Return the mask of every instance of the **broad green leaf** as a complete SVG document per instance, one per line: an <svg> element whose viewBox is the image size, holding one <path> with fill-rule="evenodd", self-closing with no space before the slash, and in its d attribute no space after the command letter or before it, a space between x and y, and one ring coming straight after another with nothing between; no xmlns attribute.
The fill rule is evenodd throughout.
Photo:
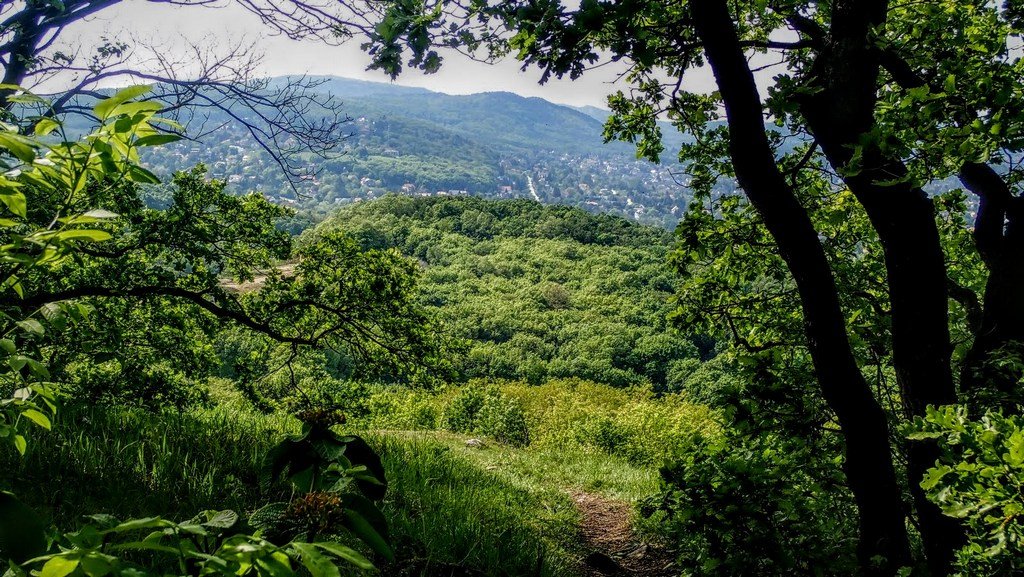
<svg viewBox="0 0 1024 577"><path fill-rule="evenodd" d="M43 553L46 547L45 524L37 513L10 493L0 491L0 559L10 559L18 563L24 562Z"/></svg>
<svg viewBox="0 0 1024 577"><path fill-rule="evenodd" d="M27 203L25 195L20 192L7 190L0 190L0 201L14 214L23 218L27 216Z"/></svg>
<svg viewBox="0 0 1024 577"><path fill-rule="evenodd" d="M222 510L220 511L208 511L204 513L206 520L201 523L204 526L212 528L229 529L235 526L239 520L239 516L235 511L229 510Z"/></svg>
<svg viewBox="0 0 1024 577"><path fill-rule="evenodd" d="M36 336L42 336L45 334L45 330L42 324L38 320L29 318L16 323L19 328L26 332Z"/></svg>
<svg viewBox="0 0 1024 577"><path fill-rule="evenodd" d="M33 409L28 409L21 413L22 416L32 421L44 429L51 430L51 423L48 417L40 411Z"/></svg>
<svg viewBox="0 0 1024 577"><path fill-rule="evenodd" d="M306 543L295 542L291 544L292 548L298 552L302 563L309 571L312 577L340 577L340 572L337 566L333 563L331 559L321 554L314 545Z"/></svg>
<svg viewBox="0 0 1024 577"><path fill-rule="evenodd" d="M55 130L60 127L60 123L52 118L44 117L37 121L33 130L36 136L46 136L50 134Z"/></svg>
<svg viewBox="0 0 1024 577"><path fill-rule="evenodd" d="M148 170L134 164L129 167L129 177L132 181L147 184L159 184L160 182L159 178L154 174Z"/></svg>
<svg viewBox="0 0 1024 577"><path fill-rule="evenodd" d="M369 570L374 568L373 564L362 555L349 547L337 543L329 542L317 542L316 546L352 564L361 569Z"/></svg>
<svg viewBox="0 0 1024 577"><path fill-rule="evenodd" d="M108 210L102 209L93 209L81 215L88 218L103 219L109 219L116 218L120 216L118 213L112 212Z"/></svg>
<svg viewBox="0 0 1024 577"><path fill-rule="evenodd" d="M383 516L373 503L361 496L355 495L346 495L346 507L344 512L345 518L343 523L345 527L377 553L389 560L393 559L394 554L387 540L387 524Z"/></svg>
<svg viewBox="0 0 1024 577"><path fill-rule="evenodd" d="M154 134L156 135L147 136L137 139L134 144L139 147L164 145L178 141L182 138L180 135L172 134Z"/></svg>
<svg viewBox="0 0 1024 577"><path fill-rule="evenodd" d="M108 240L113 237L109 232L95 229L73 229L57 232L57 238L64 241L79 240L84 240L98 242Z"/></svg>
<svg viewBox="0 0 1024 577"><path fill-rule="evenodd" d="M29 141L18 135L4 132L0 132L0 148L6 149L14 156L23 162L28 163L32 163L35 159L35 152Z"/></svg>
<svg viewBox="0 0 1024 577"><path fill-rule="evenodd" d="M151 91L151 87L144 85L136 85L123 89L112 96L99 102L95 105L93 110L95 115L101 120L105 120L115 113L115 109L121 104L146 94Z"/></svg>
<svg viewBox="0 0 1024 577"><path fill-rule="evenodd" d="M46 562L40 571L39 577L65 577L75 571L79 564L79 559L71 559L64 557L58 556L52 558Z"/></svg>
<svg viewBox="0 0 1024 577"><path fill-rule="evenodd" d="M172 522L156 517L148 517L146 518L132 519L119 524L105 531L107 533L116 533L144 529L151 529L172 527L174 525Z"/></svg>
<svg viewBox="0 0 1024 577"><path fill-rule="evenodd" d="M129 102L120 105L111 113L128 117L129 122L128 126L133 127L137 130L146 126L146 120L154 113L160 110L162 106L159 102L152 100L145 101Z"/></svg>
<svg viewBox="0 0 1024 577"><path fill-rule="evenodd" d="M98 554L89 554L81 558L80 564L84 573L90 577L103 577L111 572L114 562L116 562L116 558Z"/></svg>
<svg viewBox="0 0 1024 577"><path fill-rule="evenodd" d="M944 465L940 465L928 470L920 483L921 488L925 489L926 491L934 488L944 476L952 471L951 467Z"/></svg>

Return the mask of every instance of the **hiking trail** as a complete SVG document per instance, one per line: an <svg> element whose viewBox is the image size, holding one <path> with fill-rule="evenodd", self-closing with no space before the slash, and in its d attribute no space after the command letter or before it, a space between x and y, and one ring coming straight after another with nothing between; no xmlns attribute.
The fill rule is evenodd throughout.
<svg viewBox="0 0 1024 577"><path fill-rule="evenodd" d="M582 532L588 552L582 563L584 574L590 577L606 576L666 577L676 574L672 569L673 555L662 546L643 542L634 533L631 527L632 510L629 503L575 490L571 495L582 516Z"/></svg>

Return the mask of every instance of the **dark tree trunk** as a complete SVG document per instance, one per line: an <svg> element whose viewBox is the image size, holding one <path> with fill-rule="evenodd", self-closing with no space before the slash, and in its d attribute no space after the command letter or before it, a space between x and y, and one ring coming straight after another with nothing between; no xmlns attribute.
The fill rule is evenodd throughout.
<svg viewBox="0 0 1024 577"><path fill-rule="evenodd" d="M955 403L957 399L951 368L951 342L949 337L947 278L944 256L935 219L934 206L924 191L908 182L906 168L899 159L885 158L877 144L862 137L872 129L880 60L869 39L873 29L885 22L886 2L845 2L836 2L829 41L816 59L809 80L811 95L801 100L800 111L830 164L842 172L844 181L865 209L884 251L892 322L893 359L905 411L910 415L923 415L927 406ZM933 466L940 453L935 442L920 442L908 446L908 482L918 513L925 552L931 573L936 577L949 574L954 552L964 540L959 522L946 516L924 496L919 484L926 470Z"/></svg>
<svg viewBox="0 0 1024 577"><path fill-rule="evenodd" d="M967 315L980 317L979 321L970 323L975 339L964 361L960 377L960 389L974 413L1000 405L1005 409L1016 410L1014 401L1021 400L1019 382L1024 375L1015 370L996 369L989 362L998 350L1024 360L1024 300L1015 297L1024 293L1024 207L1000 175L988 164L968 162L961 167L958 176L962 184L979 199L979 208L975 221L974 238L977 249L990 274L985 290L981 315L969 309ZM882 64L901 88L910 89L928 85L926 80L895 52L884 50L879 53ZM962 125L970 124L976 117L969 116L955 120ZM996 398L985 398L994 393Z"/></svg>
<svg viewBox="0 0 1024 577"><path fill-rule="evenodd" d="M911 560L901 493L892 461L887 418L864 379L852 353L833 275L812 223L778 168L764 128L760 97L724 0L704 0L690 4L695 26L715 76L726 110L730 133L730 151L738 181L763 220L795 280L800 294L808 345L822 393L840 423L846 443L844 468L860 514L860 538L858 554L865 575L893 575L899 567L909 565Z"/></svg>
<svg viewBox="0 0 1024 577"><path fill-rule="evenodd" d="M961 389L969 398L975 413L987 408L1001 408L1014 411L1021 398L1020 381L1024 374L1010 366L1000 367L991 362L997 355L1008 355L1024 361L1024 279L1024 200L1013 195L1003 179L988 164L968 163L963 166L959 175L964 186L979 197L979 209L975 224L975 242L989 272L984 294L982 319L975 333L975 339L965 359L961 374Z"/></svg>
<svg viewBox="0 0 1024 577"><path fill-rule="evenodd" d="M4 56L6 57L6 63L0 83L13 86L20 86L26 77L35 56L35 48L39 41L40 32L35 22L34 14L26 8L26 13L13 25L16 30L10 42L10 47ZM4 88L0 90L0 109L8 110L11 105L9 98L14 93L14 89Z"/></svg>
<svg viewBox="0 0 1024 577"><path fill-rule="evenodd" d="M40 51L45 49L61 31L66 26L121 2L123 0L67 0L63 2L48 2L30 1L3 21L0 25L4 31L12 33L9 41L0 46L0 61L3 65L4 69L0 83L21 86L32 70ZM0 109L9 109L11 104L9 100L14 91L10 89L0 89Z"/></svg>

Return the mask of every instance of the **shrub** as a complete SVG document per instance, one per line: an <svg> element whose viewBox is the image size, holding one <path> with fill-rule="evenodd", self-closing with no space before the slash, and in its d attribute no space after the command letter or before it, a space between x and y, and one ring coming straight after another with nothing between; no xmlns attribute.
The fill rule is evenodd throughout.
<svg viewBox="0 0 1024 577"><path fill-rule="evenodd" d="M920 484L930 499L938 505L945 514L962 520L967 532L967 543L957 554L958 575L975 577L1019 574L1024 567L1024 523L1021 519L1024 501L1020 488L1024 482L1024 419L1019 416L1004 416L998 412L989 412L975 420L970 419L964 406L930 407L925 417L916 419L910 439L938 439L944 451L935 467L929 470Z"/></svg>
<svg viewBox="0 0 1024 577"><path fill-rule="evenodd" d="M489 388L486 392L478 413L475 427L476 431L489 436L501 442L516 446L526 446L529 442L529 434L525 414L520 404L514 399L506 397L496 388Z"/></svg>
<svg viewBox="0 0 1024 577"><path fill-rule="evenodd" d="M679 554L679 567L693 577L766 575L783 576L834 576L856 574L856 515L851 496L843 488L839 466L811 466L815 462L805 449L792 443L784 444L773 438L757 439L728 439L722 442L696 444L679 462L662 470L664 492L641 507L648 516L662 517L660 532L670 540Z"/></svg>
<svg viewBox="0 0 1024 577"><path fill-rule="evenodd" d="M449 401L444 410L441 421L443 428L455 432L469 433L474 431L477 415L484 404L485 392L483 387L477 384L471 384L464 387Z"/></svg>
<svg viewBox="0 0 1024 577"><path fill-rule="evenodd" d="M361 428L384 430L432 430L440 427L442 399L437 395L427 391L395 387L382 387L368 396L366 403L367 411L366 417L354 423Z"/></svg>

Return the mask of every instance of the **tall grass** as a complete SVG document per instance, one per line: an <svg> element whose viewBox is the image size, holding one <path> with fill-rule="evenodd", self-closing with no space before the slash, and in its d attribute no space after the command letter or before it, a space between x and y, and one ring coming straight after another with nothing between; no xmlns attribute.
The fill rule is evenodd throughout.
<svg viewBox="0 0 1024 577"><path fill-rule="evenodd" d="M484 388L514 402L515 408L525 421L526 435L530 449L542 451L552 455L585 453L618 457L636 466L655 468L678 457L699 437L712 437L722 434L718 416L708 407L690 401L678 393L655 398L649 390L616 388L579 379L559 379L537 386L516 382L473 382L462 387L450 387L434 392L396 388L382 388L371 395L367 403L369 414L362 418L360 425L367 428L430 430L444 428L471 431L500 438L504 432L471 415L455 414L474 405L466 400L473 390ZM507 423L516 423L510 410ZM465 426L466 422L476 422L475 426Z"/></svg>
<svg viewBox="0 0 1024 577"><path fill-rule="evenodd" d="M261 494L257 478L264 453L285 434L299 429L295 419L222 407L185 414L167 413L156 415L132 409L63 408L52 432L33 435L26 457L0 453L0 485L48 515L61 529L73 529L83 514L106 512L122 518L155 515L184 520L205 509L228 509L248 513L267 502L285 496ZM518 575L555 576L575 574L574 548L578 529L578 515L567 495L556 486L517 484L511 476L488 470L464 451L461 439L440 436L433 438L402 433L372 433L367 439L381 453L390 487L383 506L398 553L398 563L382 569L389 575Z"/></svg>
<svg viewBox="0 0 1024 577"><path fill-rule="evenodd" d="M140 410L66 407L59 412L52 432L34 432L24 459L8 452L0 453L0 485L8 486L50 516L60 527L74 524L85 514L105 512L122 516L162 515L172 518L187 518L204 509L235 509L244 511L259 503L258 472L263 455L283 434L297 430L299 423L286 416L268 416L226 409L216 409L187 413L164 413L157 415Z"/></svg>
<svg viewBox="0 0 1024 577"><path fill-rule="evenodd" d="M388 473L390 499L386 503L385 513L391 520L399 549L406 552L405 570L417 574L433 575L456 574L557 576L574 574L576 567L572 552L579 542L579 515L568 494L552 486L517 486L508 479L476 466L457 446L424 434L378 434L369 436L371 443L382 451Z"/></svg>

